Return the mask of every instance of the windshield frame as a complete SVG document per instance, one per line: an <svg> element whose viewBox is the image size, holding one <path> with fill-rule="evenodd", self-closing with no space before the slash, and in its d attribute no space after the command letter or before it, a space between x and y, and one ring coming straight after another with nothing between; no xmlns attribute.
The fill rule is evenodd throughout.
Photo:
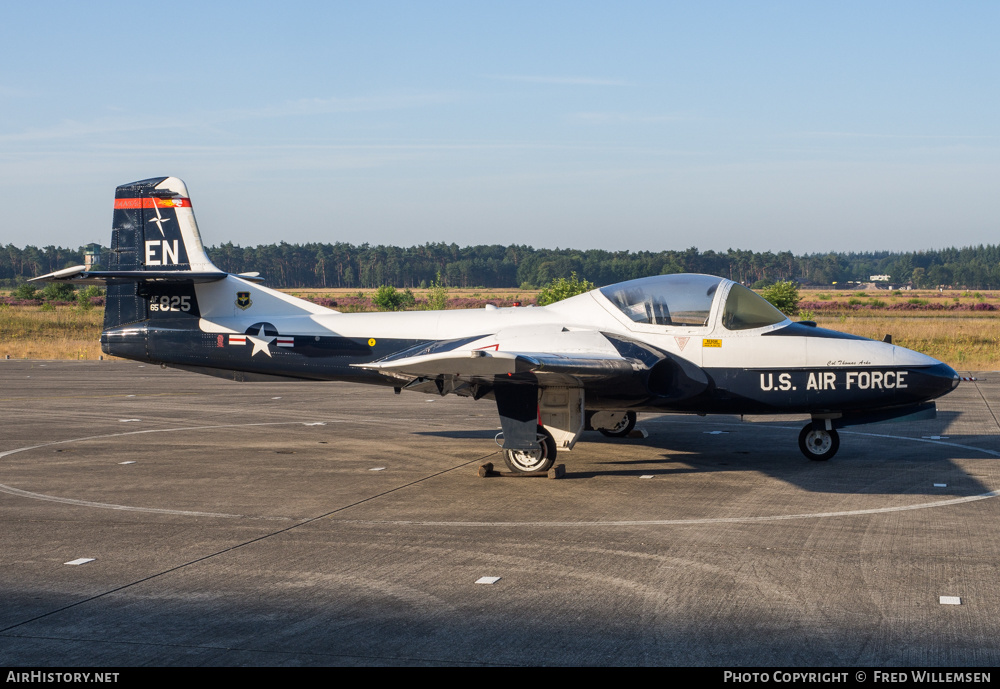
<svg viewBox="0 0 1000 689"><path fill-rule="evenodd" d="M718 326L721 331L736 336L743 333L752 333L756 334L786 326L791 322L789 318L760 295L749 287L733 281L726 291L723 300L718 303ZM725 325L725 310L733 291L738 287L750 293L772 308L781 318L771 323L743 328L731 329Z"/></svg>

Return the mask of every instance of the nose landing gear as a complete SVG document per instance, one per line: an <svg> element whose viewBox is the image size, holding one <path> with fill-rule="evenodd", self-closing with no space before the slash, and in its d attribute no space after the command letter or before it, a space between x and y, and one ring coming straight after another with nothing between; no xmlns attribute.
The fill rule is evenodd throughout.
<svg viewBox="0 0 1000 689"><path fill-rule="evenodd" d="M811 422L802 429L799 435L799 448L808 459L815 461L826 461L833 457L839 449L839 435L835 429L828 429L818 428Z"/></svg>

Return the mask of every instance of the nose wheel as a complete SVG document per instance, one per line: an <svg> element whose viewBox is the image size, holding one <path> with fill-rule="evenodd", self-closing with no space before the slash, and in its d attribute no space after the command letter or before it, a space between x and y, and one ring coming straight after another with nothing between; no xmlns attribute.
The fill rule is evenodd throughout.
<svg viewBox="0 0 1000 689"><path fill-rule="evenodd" d="M811 421L801 431L799 437L799 446L802 453L809 459L815 461L826 461L833 457L839 449L839 435L835 429L826 430L821 428L817 430Z"/></svg>

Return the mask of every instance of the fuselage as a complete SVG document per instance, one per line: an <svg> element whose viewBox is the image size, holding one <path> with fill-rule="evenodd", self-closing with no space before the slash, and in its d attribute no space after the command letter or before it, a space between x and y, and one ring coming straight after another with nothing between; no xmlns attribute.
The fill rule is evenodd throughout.
<svg viewBox="0 0 1000 689"><path fill-rule="evenodd" d="M249 380L261 375L298 379L354 381L402 387L407 378L358 367L409 352L487 351L549 354L569 358L582 355L633 358L651 367L660 356L703 370L705 380L688 386L688 395L666 394L638 370L634 380L589 385L584 378L588 409L670 410L703 413L853 413L904 407L931 400L955 388L959 379L950 367L925 355L895 345L828 330L763 313L738 284L708 276L663 276L592 291L549 306L381 313L339 313L230 275L223 281L194 285L195 295L186 301L167 295L150 295L150 320L104 332L105 352L130 358L173 365ZM696 299L678 296L686 289L697 292Z"/></svg>
<svg viewBox="0 0 1000 689"><path fill-rule="evenodd" d="M255 274L232 275L216 267L205 252L185 182L175 177L153 177L116 188L108 271L75 266L34 278L45 281L107 285L102 346L105 353L242 381L267 380L357 381L413 391L494 399L501 424L505 462L514 471L543 471L552 467L557 449L570 450L588 427L622 438L633 429L637 411L712 413L807 413L812 418L799 435L799 449L812 460L828 460L839 448L837 427L905 418L927 418L935 413L933 399L953 389L960 379L948 365L904 348L791 321L748 288L718 276L682 274L654 276L603 287L545 307L387 313L340 313L262 286Z"/></svg>

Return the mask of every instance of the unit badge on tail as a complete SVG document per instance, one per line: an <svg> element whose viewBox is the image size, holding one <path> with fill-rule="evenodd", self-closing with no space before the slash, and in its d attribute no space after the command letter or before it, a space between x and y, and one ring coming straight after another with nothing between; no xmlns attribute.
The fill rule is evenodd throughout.
<svg viewBox="0 0 1000 689"><path fill-rule="evenodd" d="M250 291L241 291L237 293L235 304L241 309L245 310L251 307L253 302L250 297Z"/></svg>

